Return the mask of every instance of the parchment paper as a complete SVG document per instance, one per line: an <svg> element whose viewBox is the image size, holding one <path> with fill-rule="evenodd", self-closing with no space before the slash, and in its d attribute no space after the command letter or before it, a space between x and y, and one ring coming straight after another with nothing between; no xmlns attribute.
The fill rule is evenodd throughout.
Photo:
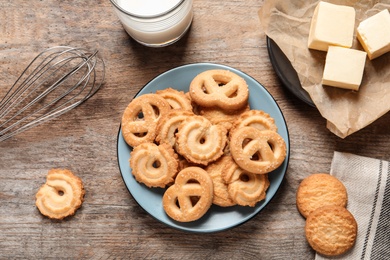
<svg viewBox="0 0 390 260"><path fill-rule="evenodd" d="M325 60L326 52L307 49L307 43L311 20L315 8L319 1L309 0L297 0L293 1L277 0L266 0L258 12L261 25L266 35L275 41L291 62L298 75L302 86L309 94L320 113L327 121L327 128L339 137L344 138L368 125L386 113L390 110L390 53L385 54L378 58L371 61L367 58L362 82L359 91L348 90L327 86L321 84ZM390 0L380 1L326 1L331 3L351 6L355 8L356 15L353 49L364 50L356 38L356 29L359 22L375 14L384 9L390 9Z"/></svg>

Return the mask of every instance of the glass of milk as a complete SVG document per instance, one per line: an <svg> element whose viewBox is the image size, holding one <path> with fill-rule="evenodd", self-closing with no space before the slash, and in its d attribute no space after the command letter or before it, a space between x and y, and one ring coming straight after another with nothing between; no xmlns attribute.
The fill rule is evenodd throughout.
<svg viewBox="0 0 390 260"><path fill-rule="evenodd" d="M178 41L186 32L190 27L193 17L193 0L110 0L125 30L133 39L142 44L151 47L163 47Z"/></svg>

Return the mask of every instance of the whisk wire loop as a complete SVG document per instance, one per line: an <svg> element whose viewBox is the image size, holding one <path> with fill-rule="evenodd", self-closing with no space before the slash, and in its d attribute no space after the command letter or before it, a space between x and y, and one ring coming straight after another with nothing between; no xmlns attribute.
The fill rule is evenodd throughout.
<svg viewBox="0 0 390 260"><path fill-rule="evenodd" d="M25 69L5 95L0 102L0 142L9 138L32 127L59 116L76 107L95 94L100 88L104 80L105 68L104 61L97 55L99 51L89 52L81 48L75 48L64 46L57 46L48 49L38 54Z"/></svg>

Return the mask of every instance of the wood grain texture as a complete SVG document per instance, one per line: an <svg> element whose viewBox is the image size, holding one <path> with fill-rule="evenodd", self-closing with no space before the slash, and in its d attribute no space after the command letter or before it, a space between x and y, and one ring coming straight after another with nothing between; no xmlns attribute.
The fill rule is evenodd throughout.
<svg viewBox="0 0 390 260"><path fill-rule="evenodd" d="M104 85L95 96L77 108L58 118L0 143L0 259L14 258L33 259L51 258L100 259L314 259L314 254L304 238L304 220L298 213L295 203L296 189L303 178L314 172L329 172L334 150L390 160L390 115L387 114L366 128L343 140L326 130L326 123L317 110L301 102L284 89L273 70L268 57L265 35L261 30L257 12L264 1L260 0L209 1L203 0L194 1L194 20L189 32L176 44L163 48L152 49L139 45L126 34L118 20L109 1L97 0L38 1L10 0L0 2L0 98L5 93L28 63L37 53L48 47L60 45L98 49L106 64L106 79ZM126 189L119 171L116 154L116 141L122 112L142 86L159 74L177 66L197 62L211 62L232 66L250 75L265 86L275 99L285 116L290 134L291 150L290 164L284 182L271 203L259 214L248 222L231 230L207 235L187 233L170 228L158 222L141 209ZM35 193L44 182L48 170L55 167L62 167L70 169L83 179L86 190L85 202L76 215L63 221L53 221L41 216L35 205Z"/></svg>

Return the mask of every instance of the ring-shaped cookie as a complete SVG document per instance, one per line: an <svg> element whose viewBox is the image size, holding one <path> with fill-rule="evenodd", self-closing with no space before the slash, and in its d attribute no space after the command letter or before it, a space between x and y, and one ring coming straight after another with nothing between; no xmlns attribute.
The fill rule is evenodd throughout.
<svg viewBox="0 0 390 260"><path fill-rule="evenodd" d="M164 98L159 95L155 94L146 94L137 97L131 101L125 110L121 122L122 132L124 139L130 146L134 147L142 143L149 142L153 142L156 136L156 131L157 123L160 117L165 114L169 112L171 108L168 102Z"/></svg>
<svg viewBox="0 0 390 260"><path fill-rule="evenodd" d="M207 70L196 76L191 82L189 92L192 100L200 106L208 107L212 107L216 106L224 109L231 110L240 109L247 105L249 95L249 91L247 83L243 78L232 72L227 70Z"/></svg>
<svg viewBox="0 0 390 260"><path fill-rule="evenodd" d="M174 109L169 112L161 117L157 125L157 131L156 142L160 143L168 143L171 147L175 147L176 141L176 133L178 130L179 125L188 117L194 115L192 112L183 110L178 110Z"/></svg>
<svg viewBox="0 0 390 260"><path fill-rule="evenodd" d="M85 191L81 179L73 174L72 172L66 169L51 169L48 173L46 179L46 183L42 185L36 195L36 205L41 213L46 216L53 219L62 219L68 216L74 215L77 209L81 207L84 199Z"/></svg>
<svg viewBox="0 0 390 260"><path fill-rule="evenodd" d="M266 195L266 191L270 184L267 174L257 174L248 172L239 167L230 156L230 160L226 162L222 172L222 177L224 181L227 185L229 195L233 200L236 204L243 206L248 206L253 207L260 201L265 199Z"/></svg>
<svg viewBox="0 0 390 260"><path fill-rule="evenodd" d="M202 217L208 210L212 204L213 198L213 185L212 180L206 171L199 167L192 166L184 169L178 173L174 184L167 189L163 196L163 207L168 216L175 220L182 222L187 222L194 221Z"/></svg>
<svg viewBox="0 0 390 260"><path fill-rule="evenodd" d="M286 155L286 144L282 137L276 132L268 130L261 131L253 127L242 127L242 128L235 130L232 134L230 142L230 151L235 162L243 169L249 172L260 174L268 173L279 167L285 159Z"/></svg>
<svg viewBox="0 0 390 260"><path fill-rule="evenodd" d="M181 123L176 134L177 140L177 152L188 160L194 163L206 165L213 161L217 160L223 154L223 150L226 144L227 138L227 130L223 127L219 125L212 125L210 121L203 117L194 115L195 116L188 117Z"/></svg>
<svg viewBox="0 0 390 260"><path fill-rule="evenodd" d="M130 155L130 166L132 169L132 173L137 181L143 183L149 187L159 187L163 188L174 182L174 177L176 176L178 168L177 155L174 153L173 148L166 144L157 145L153 143L143 143L134 148Z"/></svg>

